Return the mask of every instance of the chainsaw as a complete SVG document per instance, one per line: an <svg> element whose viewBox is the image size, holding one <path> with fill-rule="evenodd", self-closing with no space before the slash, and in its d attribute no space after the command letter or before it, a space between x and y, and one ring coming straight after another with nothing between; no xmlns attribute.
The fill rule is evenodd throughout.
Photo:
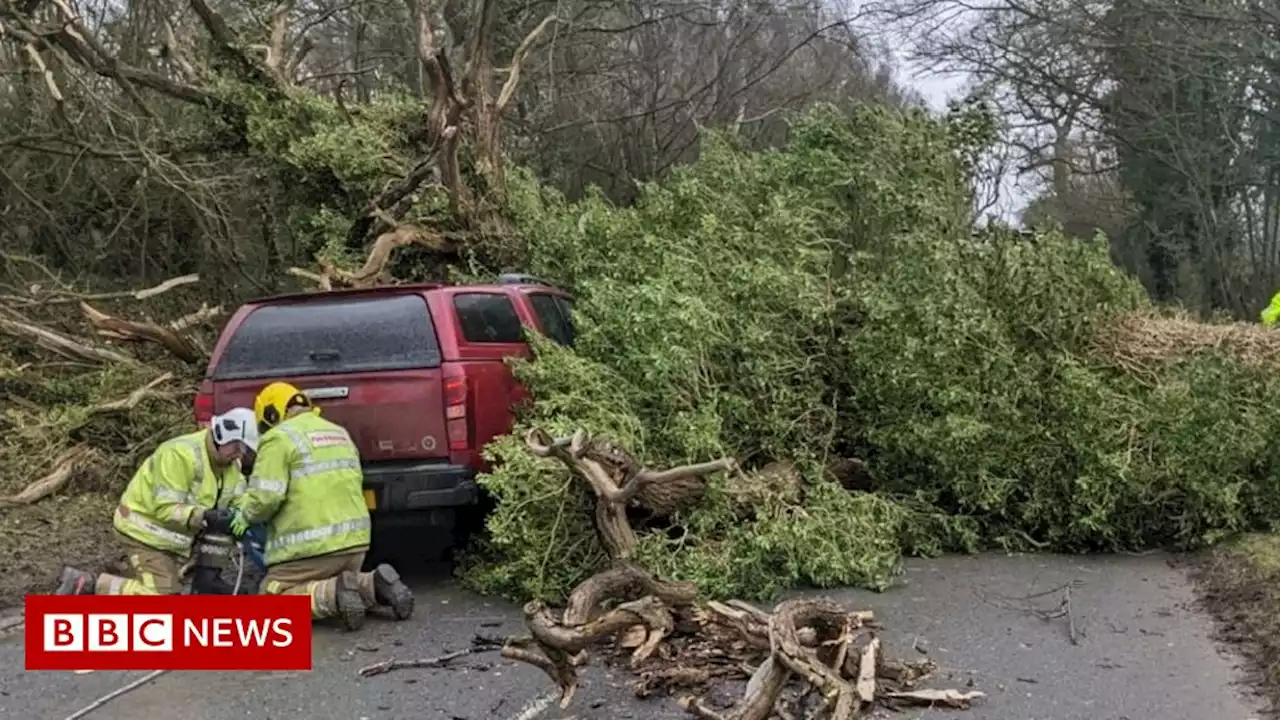
<svg viewBox="0 0 1280 720"><path fill-rule="evenodd" d="M191 574L191 594L208 594L223 595L252 593L256 582L246 582L247 574L258 579L266 570L263 544L264 526L254 526L234 544L227 546L226 541L231 539L226 536L202 536L197 538L196 547L206 547L206 552L197 552L183 569L183 575ZM202 562L202 557L207 554L228 556L229 563L218 563ZM235 568L235 582L231 583L223 577L224 568Z"/></svg>

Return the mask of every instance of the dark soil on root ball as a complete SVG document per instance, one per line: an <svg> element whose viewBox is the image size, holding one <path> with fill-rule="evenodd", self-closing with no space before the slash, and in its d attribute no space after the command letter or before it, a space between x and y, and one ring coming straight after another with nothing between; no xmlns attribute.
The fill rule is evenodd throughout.
<svg viewBox="0 0 1280 720"><path fill-rule="evenodd" d="M1243 656L1246 681L1251 689L1267 701L1267 718L1280 718L1280 535L1252 535L1182 560L1196 585L1199 605L1215 619L1215 638Z"/></svg>

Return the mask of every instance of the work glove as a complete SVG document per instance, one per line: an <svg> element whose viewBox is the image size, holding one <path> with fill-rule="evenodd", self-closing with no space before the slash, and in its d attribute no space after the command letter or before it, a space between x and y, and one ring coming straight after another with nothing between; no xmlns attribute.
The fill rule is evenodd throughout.
<svg viewBox="0 0 1280 720"><path fill-rule="evenodd" d="M234 537L239 538L243 537L248 530L250 524L242 513L238 509L233 511L233 515L230 521L229 526L230 531Z"/></svg>
<svg viewBox="0 0 1280 720"><path fill-rule="evenodd" d="M219 508L204 511L204 528L209 532L221 534L227 534L233 532L232 527L232 523L235 512L229 509Z"/></svg>

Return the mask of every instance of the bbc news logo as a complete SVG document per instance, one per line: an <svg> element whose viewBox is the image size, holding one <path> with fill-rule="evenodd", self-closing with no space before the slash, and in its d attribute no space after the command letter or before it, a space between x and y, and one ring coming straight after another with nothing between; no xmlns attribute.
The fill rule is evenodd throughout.
<svg viewBox="0 0 1280 720"><path fill-rule="evenodd" d="M172 614L51 614L43 617L44 631L43 649L49 652L113 651L170 652L174 648L175 620ZM285 618L262 620L223 617L194 619L187 617L182 622L182 645L189 647L289 647L293 644L292 620Z"/></svg>
<svg viewBox="0 0 1280 720"><path fill-rule="evenodd" d="M311 633L310 600L307 596L26 596L25 650L27 670L154 670L311 670Z"/></svg>

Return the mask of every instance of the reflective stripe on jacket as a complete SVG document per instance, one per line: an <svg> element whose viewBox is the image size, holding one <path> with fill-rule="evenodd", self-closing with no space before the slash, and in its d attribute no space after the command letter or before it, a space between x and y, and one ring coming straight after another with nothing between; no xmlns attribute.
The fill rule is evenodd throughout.
<svg viewBox="0 0 1280 720"><path fill-rule="evenodd" d="M163 442L136 472L122 495L112 525L123 535L154 549L177 554L184 558L190 556L193 541L200 528L191 526L194 513L199 509L228 506L232 500L244 491L244 480L236 466L227 467L220 478L213 468L206 450L206 429Z"/></svg>
<svg viewBox="0 0 1280 720"><path fill-rule="evenodd" d="M345 429L313 413L305 413L286 420L262 435L252 474L245 493L236 503L250 524L268 522L264 557L268 566L294 560L324 555L370 544L370 517L363 498L363 476L358 451Z"/></svg>

